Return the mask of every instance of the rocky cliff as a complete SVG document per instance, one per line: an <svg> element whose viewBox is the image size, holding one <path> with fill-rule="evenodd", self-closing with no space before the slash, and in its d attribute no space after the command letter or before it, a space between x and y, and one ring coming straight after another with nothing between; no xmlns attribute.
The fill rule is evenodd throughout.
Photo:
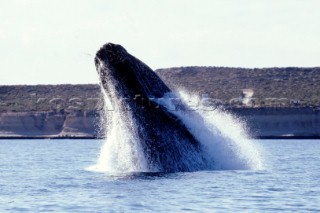
<svg viewBox="0 0 320 213"><path fill-rule="evenodd" d="M182 89L208 98L215 104L221 105L229 111L247 122L248 128L254 137L267 138L295 137L320 138L320 120L319 116L320 106L320 67L308 68L299 68L295 67L252 69L220 67L178 67L174 68L160 69L155 71L173 90ZM84 84L82 85L22 85L0 86L0 138L11 137L36 137L40 138L73 137L95 138L103 136L99 132L100 119L99 114L102 108L103 102L99 85L95 84ZM245 92L251 91L251 95L248 100L248 104L244 104L246 99L240 96Z"/></svg>
<svg viewBox="0 0 320 213"><path fill-rule="evenodd" d="M310 108L235 108L229 111L235 115L246 122L249 131L253 137L258 138L320 138L320 109Z"/></svg>
<svg viewBox="0 0 320 213"><path fill-rule="evenodd" d="M0 113L0 137L5 138L95 138L99 137L99 128L100 120L99 113L86 111L85 112L71 113L47 112L12 112Z"/></svg>
<svg viewBox="0 0 320 213"><path fill-rule="evenodd" d="M12 112L0 113L0 138L99 138L103 137L101 129L101 119L99 111L83 111L85 112L72 113L50 112ZM255 138L320 138L320 109L310 108L231 108L227 110L245 122L248 128L250 135Z"/></svg>

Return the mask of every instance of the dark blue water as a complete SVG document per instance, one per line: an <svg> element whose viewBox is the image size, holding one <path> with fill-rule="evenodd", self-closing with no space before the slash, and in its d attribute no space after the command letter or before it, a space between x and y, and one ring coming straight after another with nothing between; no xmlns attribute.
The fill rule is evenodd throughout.
<svg viewBox="0 0 320 213"><path fill-rule="evenodd" d="M198 212L290 212L295 211L299 212L320 211L320 140L265 140L257 141L265 151L266 170L257 171L203 171L199 172L163 174L159 173L109 174L92 172L85 169L96 162L100 149L101 141L95 140L0 140L0 212L135 212L149 212L153 211L168 212L179 212L183 211Z"/></svg>

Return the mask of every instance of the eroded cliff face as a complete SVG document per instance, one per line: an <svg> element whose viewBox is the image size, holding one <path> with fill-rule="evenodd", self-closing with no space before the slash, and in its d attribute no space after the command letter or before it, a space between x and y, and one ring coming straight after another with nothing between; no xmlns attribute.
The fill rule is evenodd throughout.
<svg viewBox="0 0 320 213"><path fill-rule="evenodd" d="M98 138L103 137L100 125L101 123L101 117L98 111L85 111L76 113L42 112L10 112L0 113L0 138L8 137L21 138L27 137L42 138ZM246 122L249 131L254 138L272 138L309 137L320 138L320 109L308 108L234 108L227 110Z"/></svg>
<svg viewBox="0 0 320 213"><path fill-rule="evenodd" d="M65 113L53 112L12 112L0 113L0 137L46 137L50 138L61 137L86 137L91 138L99 137L99 128L100 120L99 113L93 112L84 111L84 112Z"/></svg>
<svg viewBox="0 0 320 213"><path fill-rule="evenodd" d="M274 138L285 137L294 137L311 137L320 138L320 109L310 108L263 108L265 109L257 108L245 108L237 109L233 109L232 113L246 121L249 131L253 137L261 138L276 137Z"/></svg>

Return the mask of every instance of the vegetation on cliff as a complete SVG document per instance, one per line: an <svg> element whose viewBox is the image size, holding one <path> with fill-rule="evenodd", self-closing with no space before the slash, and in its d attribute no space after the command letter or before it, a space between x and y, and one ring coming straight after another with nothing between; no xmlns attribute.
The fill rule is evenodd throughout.
<svg viewBox="0 0 320 213"><path fill-rule="evenodd" d="M261 107L299 107L312 106L310 107L320 106L320 68L298 68L294 67L280 68L247 69L243 68L214 67L179 67L175 68L160 69L156 70L158 74L171 88L175 89L179 88L194 92L200 95L207 94L210 98L220 100L225 105L231 104L235 106L243 104L238 101L241 94L244 89L251 89L253 94L250 106Z"/></svg>
<svg viewBox="0 0 320 213"><path fill-rule="evenodd" d="M235 107L243 107L243 104L239 98L244 89L251 89L253 92L250 103L247 107L320 107L320 68L296 68L292 67L284 68L274 68L252 69L220 67L178 67L176 68L159 69L155 72L173 89L181 88L208 97L226 106L231 105ZM101 93L99 85L95 84L82 84L77 85L34 85L0 86L0 112L43 111L69 112L88 111L97 111L101 109Z"/></svg>
<svg viewBox="0 0 320 213"><path fill-rule="evenodd" d="M26 85L4 86L0 86L0 112L42 111L51 111L64 113L65 112L94 111L98 110L101 105L101 95L100 86L96 84L87 84L69 85Z"/></svg>

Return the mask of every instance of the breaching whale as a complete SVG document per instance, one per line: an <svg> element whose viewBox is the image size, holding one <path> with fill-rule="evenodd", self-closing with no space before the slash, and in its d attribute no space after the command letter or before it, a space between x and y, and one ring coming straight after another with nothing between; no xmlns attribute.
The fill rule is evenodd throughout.
<svg viewBox="0 0 320 213"><path fill-rule="evenodd" d="M95 57L95 63L97 71L100 77L100 82L109 100L118 106L113 110L119 110L127 120L127 125L132 126L132 129L138 137L139 143L150 170L161 172L170 172L204 170L207 166L208 162L204 155L204 151L202 146L190 132L186 127L181 120L162 105L158 104L157 100L161 98L166 94L171 92L167 85L162 81L154 71L141 61L128 53L121 45L107 43L98 50ZM121 138L121 134L116 137Z"/></svg>

